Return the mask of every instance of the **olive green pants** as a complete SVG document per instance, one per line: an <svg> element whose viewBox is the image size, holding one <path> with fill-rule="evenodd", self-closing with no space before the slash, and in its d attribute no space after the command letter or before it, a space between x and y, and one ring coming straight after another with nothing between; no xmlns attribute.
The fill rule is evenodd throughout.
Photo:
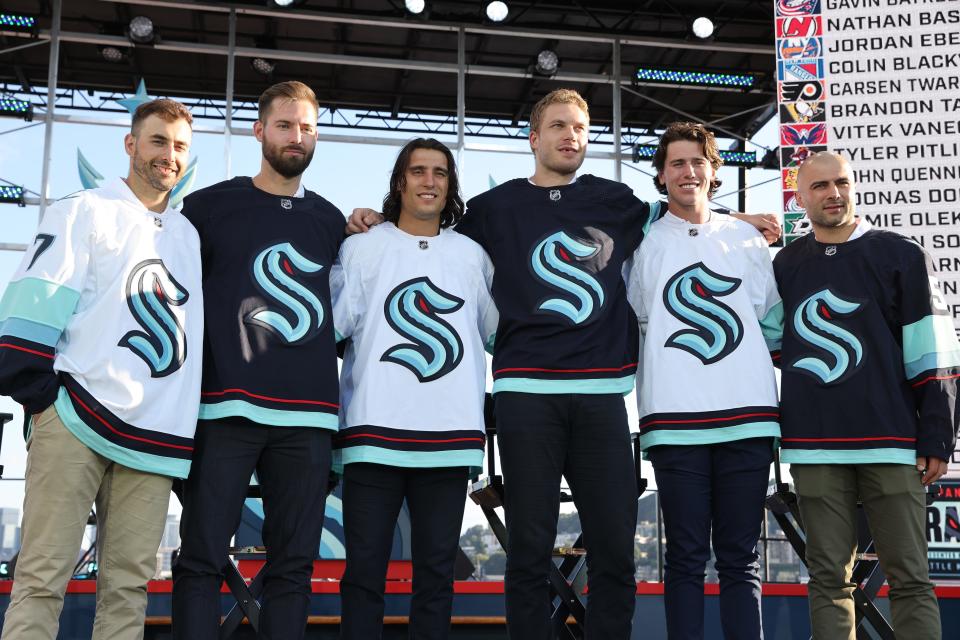
<svg viewBox="0 0 960 640"><path fill-rule="evenodd" d="M856 640L852 572L857 544L857 502L862 502L874 540L880 564L890 585L889 598L895 635L898 640L941 640L941 626L938 603L928 573L925 527L925 492L916 469L910 465L890 464L837 465L796 465L791 467L806 534L806 559L810 575L809 588L810 615L814 640Z"/></svg>
<svg viewBox="0 0 960 640"><path fill-rule="evenodd" d="M78 556L91 505L96 502L98 521L98 567L95 622L92 636L93 640L139 640L143 637L148 581L156 571L156 555L165 523L172 479L138 471L115 463L93 452L70 433L60 420L53 406L35 418L28 449L21 549L15 569L13 590L3 625L2 640L53 640L57 635L65 591Z"/></svg>

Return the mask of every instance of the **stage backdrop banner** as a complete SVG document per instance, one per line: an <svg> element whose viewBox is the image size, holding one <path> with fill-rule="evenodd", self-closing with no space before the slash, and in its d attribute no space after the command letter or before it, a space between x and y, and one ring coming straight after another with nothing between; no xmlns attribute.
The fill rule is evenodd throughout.
<svg viewBox="0 0 960 640"><path fill-rule="evenodd" d="M839 152L851 161L857 188L856 211L876 227L897 231L914 239L931 253L938 271L945 303L958 326L960 317L960 0L774 0L780 135L780 157L784 231L787 244L811 230L803 210L796 202L797 167L810 154L824 149ZM932 572L940 578L960 579L960 538L957 533L958 483L951 486L952 496L928 511ZM954 452L949 475L960 481L960 452Z"/></svg>

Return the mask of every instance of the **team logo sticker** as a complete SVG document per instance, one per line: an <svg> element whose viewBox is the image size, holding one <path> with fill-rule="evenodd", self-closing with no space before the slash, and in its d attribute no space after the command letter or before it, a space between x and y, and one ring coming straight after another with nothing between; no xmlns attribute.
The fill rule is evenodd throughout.
<svg viewBox="0 0 960 640"><path fill-rule="evenodd" d="M807 158L816 153L827 150L827 146L799 146L795 147L781 147L781 166L785 168L790 167L799 167Z"/></svg>
<svg viewBox="0 0 960 640"><path fill-rule="evenodd" d="M440 378L455 369L463 358L463 344L457 332L442 316L454 313L464 305L463 300L439 288L425 276L406 281L395 287L387 297L384 304L384 314L389 325L398 333L410 342L391 347L381 356L381 361L394 363L404 367L414 373L420 382L429 382Z"/></svg>
<svg viewBox="0 0 960 640"><path fill-rule="evenodd" d="M187 342L184 330L172 308L186 304L190 294L170 273L160 259L150 259L137 264L128 277L126 285L127 306L142 330L133 330L124 335L118 345L129 349L147 364L153 378L165 377L179 370L185 361L187 353Z"/></svg>
<svg viewBox="0 0 960 640"><path fill-rule="evenodd" d="M793 124L781 125L781 145L786 146L825 145L827 142L827 128L825 123L809 123L807 124Z"/></svg>
<svg viewBox="0 0 960 640"><path fill-rule="evenodd" d="M815 122L826 122L824 103L819 101L809 102L803 100L799 100L793 103L779 104L780 116L781 123L796 123L803 124Z"/></svg>
<svg viewBox="0 0 960 640"><path fill-rule="evenodd" d="M267 247L257 254L250 269L253 281L258 290L273 303L256 307L243 318L246 323L266 329L283 342L292 345L304 343L319 334L324 324L326 316L323 305L315 290L308 287L304 280L317 279L324 266L308 258L288 241Z"/></svg>
<svg viewBox="0 0 960 640"><path fill-rule="evenodd" d="M698 262L680 271L669 279L663 291L664 303L670 314L689 327L676 332L668 338L664 346L680 349L693 355L706 365L720 361L736 349L743 337L743 325L736 313L718 298L730 295L739 288L742 280L717 274L702 263Z"/></svg>
<svg viewBox="0 0 960 640"><path fill-rule="evenodd" d="M797 168L788 168L782 170L782 190L797 191L797 177L799 169Z"/></svg>
<svg viewBox="0 0 960 640"><path fill-rule="evenodd" d="M778 18L776 20L776 38L806 38L823 36L821 16L804 15Z"/></svg>
<svg viewBox="0 0 960 640"><path fill-rule="evenodd" d="M805 209L798 204L796 198L796 191L783 191L783 208L784 212L795 213L805 213Z"/></svg>
<svg viewBox="0 0 960 640"><path fill-rule="evenodd" d="M785 82L802 82L822 79L824 76L824 67L822 58L812 59L782 60L777 62L778 76L778 80Z"/></svg>
<svg viewBox="0 0 960 640"><path fill-rule="evenodd" d="M820 13L820 0L776 0L777 16L797 16L815 14Z"/></svg>
<svg viewBox="0 0 960 640"><path fill-rule="evenodd" d="M815 102L826 98L826 91L822 80L809 80L802 81L778 82L778 86L779 102L793 103L802 100L808 102Z"/></svg>
<svg viewBox="0 0 960 640"><path fill-rule="evenodd" d="M802 59L817 58L821 56L823 50L822 43L822 39L818 37L806 37L802 38L785 38L780 40L777 49L779 58L784 60L793 59Z"/></svg>
<svg viewBox="0 0 960 640"><path fill-rule="evenodd" d="M602 308L606 296L601 284L585 267L587 261L600 253L601 245L595 241L574 238L562 230L546 236L536 244L529 259L529 264L535 277L554 291L562 293L563 297L549 296L537 303L536 312L561 315L577 325L586 323Z"/></svg>
<svg viewBox="0 0 960 640"><path fill-rule="evenodd" d="M810 222L804 212L788 212L784 214L784 233L789 236L798 237L809 233L812 229Z"/></svg>
<svg viewBox="0 0 960 640"><path fill-rule="evenodd" d="M792 329L800 340L814 351L810 354L796 360L790 365L791 369L814 378L823 384L834 384L847 379L861 367L864 357L864 349L860 339L844 325L842 320L851 316L862 309L863 302L845 299L827 288L810 295L799 304L792 315Z"/></svg>

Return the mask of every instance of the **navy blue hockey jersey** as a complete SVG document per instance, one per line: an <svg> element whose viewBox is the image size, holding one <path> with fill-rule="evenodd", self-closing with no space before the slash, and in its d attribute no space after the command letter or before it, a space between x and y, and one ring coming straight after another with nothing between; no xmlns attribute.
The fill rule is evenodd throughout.
<svg viewBox="0 0 960 640"><path fill-rule="evenodd" d="M960 375L960 351L951 316L942 297L929 255L916 243L896 233L873 229L840 245L820 243L810 234L783 249L774 259L775 272L784 306L785 326L782 348L781 431L784 463L891 463L914 464L916 456L932 456L947 460L954 448L957 430L957 380Z"/></svg>
<svg viewBox="0 0 960 640"><path fill-rule="evenodd" d="M492 294L500 313L493 360L494 393L506 391L537 393L629 393L633 387L639 349L636 319L628 307L622 270L624 261L632 255L649 226L654 205L639 201L626 185L585 174L570 185L546 188L533 185L526 179L514 179L468 201L468 212L456 228L486 249L495 267Z"/></svg>
<svg viewBox="0 0 960 640"><path fill-rule="evenodd" d="M184 200L184 213L200 233L205 301L205 334L200 419L242 417L263 425L318 427L337 430L339 393L335 341L331 314L329 275L343 237L345 220L339 210L317 194L306 190L303 197L274 196L255 187L250 177L238 177L193 193Z"/></svg>

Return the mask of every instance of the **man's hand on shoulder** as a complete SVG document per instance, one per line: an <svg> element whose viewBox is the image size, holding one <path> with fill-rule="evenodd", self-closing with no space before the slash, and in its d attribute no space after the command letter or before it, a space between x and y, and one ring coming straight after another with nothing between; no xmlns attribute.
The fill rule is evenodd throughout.
<svg viewBox="0 0 960 640"><path fill-rule="evenodd" d="M782 229L777 215L772 213L756 214L732 213L731 215L754 226L764 237L768 244L772 244L778 240L782 234Z"/></svg>
<svg viewBox="0 0 960 640"><path fill-rule="evenodd" d="M355 208L347 220L346 231L347 235L366 232L372 227L382 223L384 219L381 213L369 208Z"/></svg>

